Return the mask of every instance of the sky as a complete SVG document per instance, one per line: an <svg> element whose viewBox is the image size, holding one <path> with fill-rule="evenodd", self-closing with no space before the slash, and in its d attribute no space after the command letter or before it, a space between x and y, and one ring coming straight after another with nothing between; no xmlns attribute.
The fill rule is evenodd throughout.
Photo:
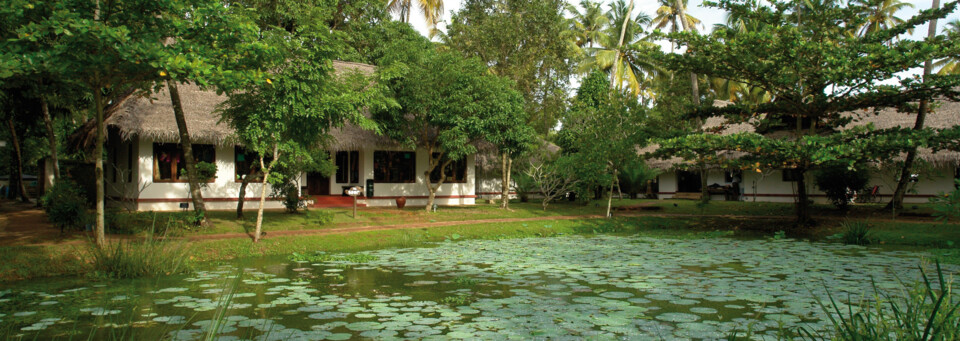
<svg viewBox="0 0 960 341"><path fill-rule="evenodd" d="M690 0L688 10L690 15L701 20L703 25L700 30L708 30L715 24L724 22L726 15L724 11L718 9L701 7L703 0ZM906 19L924 9L930 8L932 0L905 0L904 2L913 4L914 8L908 8L899 13L899 18ZM634 6L634 15L643 12L653 17L656 15L656 9L660 6L658 1L652 0L636 0ZM412 25L425 36L427 36L428 30L422 13L415 9L410 20ZM450 20L450 12L460 10L463 0L444 0L445 5L443 19L445 22ZM947 22L960 18L960 14L956 11L945 19L938 22L938 32L942 32L943 28ZM921 39L927 34L926 24L922 29L915 30L911 36L915 39ZM665 43L660 45L669 50L669 45ZM444 24L438 25L441 30L445 29ZM602 1L607 4L613 1Z"/></svg>

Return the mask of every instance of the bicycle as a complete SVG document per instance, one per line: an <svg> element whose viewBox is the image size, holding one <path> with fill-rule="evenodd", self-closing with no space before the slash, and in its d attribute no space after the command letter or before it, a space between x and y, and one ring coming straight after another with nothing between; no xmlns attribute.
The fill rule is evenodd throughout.
<svg viewBox="0 0 960 341"><path fill-rule="evenodd" d="M872 188L859 191L856 195L853 200L855 203L859 203L868 204L873 203L878 204L882 202L882 198L879 194L879 186L873 186Z"/></svg>

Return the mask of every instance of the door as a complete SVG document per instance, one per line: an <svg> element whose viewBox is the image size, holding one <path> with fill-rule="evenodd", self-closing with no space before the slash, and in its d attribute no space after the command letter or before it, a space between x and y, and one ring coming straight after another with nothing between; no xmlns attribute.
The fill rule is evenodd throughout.
<svg viewBox="0 0 960 341"><path fill-rule="evenodd" d="M685 171L677 171L677 178L678 188L677 192L690 193L697 193L701 192L701 177L699 172Z"/></svg>
<svg viewBox="0 0 960 341"><path fill-rule="evenodd" d="M313 172L307 174L307 194L312 195L330 195L330 181L329 177L324 176L319 173L311 173Z"/></svg>

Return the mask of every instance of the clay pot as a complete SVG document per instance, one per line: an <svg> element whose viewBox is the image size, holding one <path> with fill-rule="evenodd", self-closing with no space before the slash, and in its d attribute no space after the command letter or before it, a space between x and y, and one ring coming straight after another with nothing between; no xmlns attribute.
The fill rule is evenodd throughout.
<svg viewBox="0 0 960 341"><path fill-rule="evenodd" d="M397 208L399 209L403 209L405 207L406 203L406 198L404 197L400 197L395 199Z"/></svg>

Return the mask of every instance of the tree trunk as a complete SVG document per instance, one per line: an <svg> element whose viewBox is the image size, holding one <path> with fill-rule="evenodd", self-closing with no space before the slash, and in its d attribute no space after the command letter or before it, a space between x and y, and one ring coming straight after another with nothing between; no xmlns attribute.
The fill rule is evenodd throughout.
<svg viewBox="0 0 960 341"><path fill-rule="evenodd" d="M796 209L797 219L797 224L800 226L807 226L810 221L808 196L805 185L805 178L806 168L798 168L797 190L798 198Z"/></svg>
<svg viewBox="0 0 960 341"><path fill-rule="evenodd" d="M257 217L253 242L255 243L259 242L262 232L262 225L266 194L266 189L268 185L268 182L271 169L270 167L266 167L262 153L259 158L260 164L264 174L261 188L260 201ZM280 158L279 152L277 144L274 144L273 151L274 161L271 161L271 166Z"/></svg>
<svg viewBox="0 0 960 341"><path fill-rule="evenodd" d="M500 209L509 209L509 194L510 188L509 184L510 182L509 159L508 154L504 152L501 159L501 182L501 202Z"/></svg>
<svg viewBox="0 0 960 341"><path fill-rule="evenodd" d="M7 121L11 136L16 162L15 168L16 172L16 186L21 201L25 202L29 202L29 197L23 179L23 169L22 152L18 137L16 133L15 125L13 116L11 115Z"/></svg>
<svg viewBox="0 0 960 341"><path fill-rule="evenodd" d="M616 89L621 84L617 84L616 79L617 75L619 72L620 56L620 52L619 50L623 44L625 37L626 29L631 19L631 13L634 6L634 2L635 1L631 0L627 8L627 13L621 26L621 30L614 61L613 68L611 74L611 88Z"/></svg>
<svg viewBox="0 0 960 341"><path fill-rule="evenodd" d="M446 176L445 172L446 168L453 160L448 160L440 165L435 164L431 167L424 173L428 188L429 193L427 205L424 210L428 213L430 213L435 201L436 192L438 191L441 185L445 182ZM439 166L440 168L440 178L436 186L433 185L431 179L431 174L434 169ZM437 158L434 162L431 155L431 163L438 162L443 156L442 152ZM432 151L430 154L433 155Z"/></svg>
<svg viewBox="0 0 960 341"><path fill-rule="evenodd" d="M96 114L96 146L94 151L95 157L95 174L96 196L96 215L95 238L96 245L101 249L105 246L105 197L103 160L104 140L104 115L102 90L98 84L94 89L94 103Z"/></svg>
<svg viewBox="0 0 960 341"><path fill-rule="evenodd" d="M61 175L59 166L57 146L57 140L51 115L49 111L48 104L45 97L41 95L40 97L41 105L41 109L49 141L50 155L50 161L52 165L54 180L54 182L58 181Z"/></svg>
<svg viewBox="0 0 960 341"><path fill-rule="evenodd" d="M614 191L614 186L617 181L617 170L615 169L613 173L613 177L614 179L612 183L610 184L608 196L608 202L606 212L606 217L608 218L612 218L612 202Z"/></svg>
<svg viewBox="0 0 960 341"><path fill-rule="evenodd" d="M891 201L887 204L886 208L895 211L902 208L904 196L909 183L910 177L918 149L914 147L909 150L905 159L898 182ZM919 104L918 113L915 123L914 130L922 130L925 123L925 119L928 109L928 100L922 99ZM937 19L935 18L930 21L928 28L928 38L936 37L937 23ZM923 76L923 80L926 81L932 72L932 61L928 60L924 62ZM933 0L932 9L939 9L939 0Z"/></svg>
<svg viewBox="0 0 960 341"><path fill-rule="evenodd" d="M181 147L183 152L190 191L195 213L202 218L201 225L208 227L212 225L206 214L206 210L202 195L199 179L199 175L196 168L196 160L193 153L192 144L185 118L178 89L176 83L171 80L167 80L168 89L179 133Z"/></svg>
<svg viewBox="0 0 960 341"><path fill-rule="evenodd" d="M711 200L710 195L708 188L708 178L709 172L705 165L701 163L699 167L701 179L701 203L707 203Z"/></svg>
<svg viewBox="0 0 960 341"><path fill-rule="evenodd" d="M244 208L245 194L246 189L249 183L250 173L242 178L241 185L239 190L237 210L237 219L241 220L244 219L243 208Z"/></svg>
<svg viewBox="0 0 960 341"><path fill-rule="evenodd" d="M690 73L692 96L694 105L700 106L699 90L698 77L696 73L692 72ZM683 27L684 31L691 31L689 24L686 17L685 8L680 0L676 0L676 5L678 9L681 23Z"/></svg>

